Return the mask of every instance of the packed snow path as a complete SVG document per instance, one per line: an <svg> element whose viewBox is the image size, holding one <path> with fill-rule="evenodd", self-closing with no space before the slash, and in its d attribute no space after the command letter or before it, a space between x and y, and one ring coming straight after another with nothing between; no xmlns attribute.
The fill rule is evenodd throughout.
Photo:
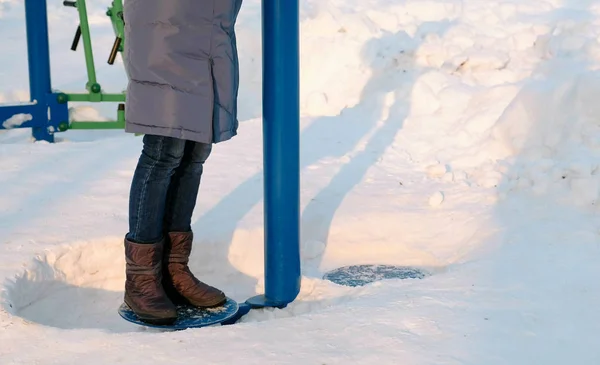
<svg viewBox="0 0 600 365"><path fill-rule="evenodd" d="M127 229L127 201L129 185L142 140L118 131L67 132L56 145L28 142L29 131L15 130L0 134L0 277L3 287L0 314L0 364L241 364L598 364L600 356L596 338L600 330L600 252L598 204L600 185L600 72L600 6L593 1L362 0L302 1L302 233L303 283L299 299L284 310L254 311L238 325L168 333L143 330L121 320L115 311L121 302L124 273L122 238ZM238 301L262 291L262 149L260 115L260 1L246 0L238 27L242 77L240 109L244 120L238 138L216 148L206 167L193 229L198 233L191 266L200 277L221 288ZM0 1L0 29L5 57L0 58L0 100L27 100L23 14L19 1ZM82 55L69 51L74 15L57 3L50 3L53 82L64 91L81 90L85 73ZM323 273L340 266L361 263L398 264L425 268L434 275L421 280L386 281L359 288L342 288L321 279ZM107 1L89 0L96 54L109 53L113 30L103 15ZM117 66L98 69L104 88L123 89L124 72ZM86 106L72 110L73 119L108 118L114 107L92 110Z"/></svg>

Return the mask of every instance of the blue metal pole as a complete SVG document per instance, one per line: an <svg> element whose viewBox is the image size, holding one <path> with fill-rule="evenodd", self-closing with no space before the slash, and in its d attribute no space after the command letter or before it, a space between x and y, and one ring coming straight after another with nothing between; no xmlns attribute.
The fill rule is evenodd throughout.
<svg viewBox="0 0 600 365"><path fill-rule="evenodd" d="M25 0L25 12L28 56L29 70L30 100L35 101L40 109L34 116L34 118L45 118L47 123L35 123L42 126L32 128L32 135L35 140L44 140L50 142L54 142L54 135L48 129L48 118L45 112L48 97L52 94L48 33L47 10L47 4L46 0Z"/></svg>
<svg viewBox="0 0 600 365"><path fill-rule="evenodd" d="M265 295L249 299L247 303L254 307L283 307L296 299L300 289L300 224L299 123L299 5L298 0L262 0L263 74L263 135L265 235Z"/></svg>

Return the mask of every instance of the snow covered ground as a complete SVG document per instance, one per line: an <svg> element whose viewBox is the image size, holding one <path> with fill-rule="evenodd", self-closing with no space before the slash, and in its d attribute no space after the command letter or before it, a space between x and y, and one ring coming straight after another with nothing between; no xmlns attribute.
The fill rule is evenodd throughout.
<svg viewBox="0 0 600 365"><path fill-rule="evenodd" d="M600 4L591 0L302 0L302 293L287 309L252 312L237 325L167 333L145 330L122 321L115 312L122 299L123 275L122 238L127 229L127 199L130 180L141 146L140 138L117 131L71 131L60 135L60 144L30 143L27 129L0 133L0 281L3 289L0 316L0 365L210 364L464 364L475 365L526 364L599 364L598 334L600 330L600 219L598 214L600 176ZM243 121L238 138L217 147L207 165L193 227L197 234L192 265L195 272L239 301L263 291L261 131L260 112L260 1L245 0L238 28L242 78L240 110ZM0 101L27 100L23 10L20 1L0 0L2 51L0 59ZM86 81L82 54L70 52L76 12L53 0L49 4L54 87L67 91L81 90ZM434 274L422 280L385 281L359 288L340 287L321 279L324 272L345 265L364 263L395 264L422 267ZM112 42L112 29L103 15L109 1L89 0L99 77L104 89L121 90L126 86L122 67L105 65ZM112 118L115 105L73 110L74 119Z"/></svg>

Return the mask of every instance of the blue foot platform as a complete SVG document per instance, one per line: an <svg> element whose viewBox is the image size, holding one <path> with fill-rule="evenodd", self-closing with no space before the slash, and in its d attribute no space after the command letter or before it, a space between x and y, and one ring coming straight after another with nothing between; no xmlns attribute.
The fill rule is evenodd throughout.
<svg viewBox="0 0 600 365"><path fill-rule="evenodd" d="M178 319L172 324L166 325L158 325L145 322L139 319L127 304L123 303L118 310L119 315L124 319L132 323L142 326L170 330L182 330L190 328L197 328L220 324L230 323L238 315L239 307L238 303L232 299L228 298L226 303L221 306L212 308L199 308L189 305L183 305L177 306Z"/></svg>

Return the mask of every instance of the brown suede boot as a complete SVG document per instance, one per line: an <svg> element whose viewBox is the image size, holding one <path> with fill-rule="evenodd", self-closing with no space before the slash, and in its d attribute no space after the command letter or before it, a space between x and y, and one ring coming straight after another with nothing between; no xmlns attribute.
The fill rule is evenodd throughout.
<svg viewBox="0 0 600 365"><path fill-rule="evenodd" d="M169 299L162 286L162 261L164 246L164 240L154 244L139 244L131 242L126 239L125 244L126 268L126 277L124 301L134 312L141 320L154 324L171 324L176 320L177 316L176 307Z"/></svg>
<svg viewBox="0 0 600 365"><path fill-rule="evenodd" d="M226 302L226 297L223 292L198 280L191 272L188 266L189 257L192 249L193 236L193 232L172 232L168 234L168 240L165 246L164 263L163 270L164 274L163 281L163 286L170 299L177 304L189 303L197 307L213 307L218 306Z"/></svg>

